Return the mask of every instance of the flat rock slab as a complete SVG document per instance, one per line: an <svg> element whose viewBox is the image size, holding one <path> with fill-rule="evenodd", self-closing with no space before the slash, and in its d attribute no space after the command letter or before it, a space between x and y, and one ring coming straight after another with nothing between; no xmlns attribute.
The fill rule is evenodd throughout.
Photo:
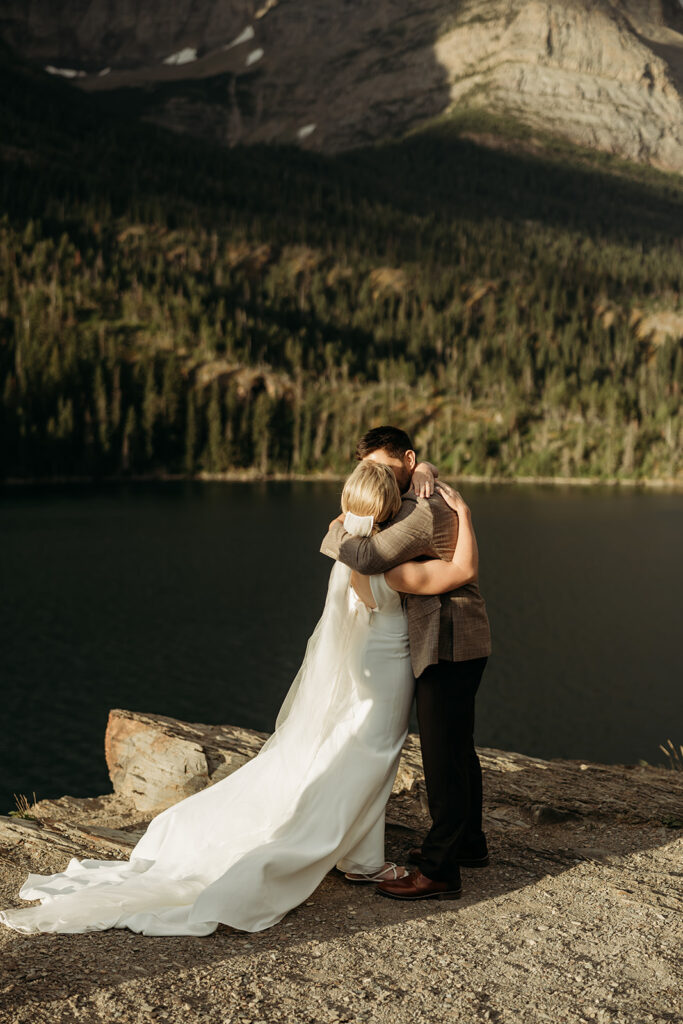
<svg viewBox="0 0 683 1024"><path fill-rule="evenodd" d="M131 850L145 830L128 831L94 825L79 825L49 818L37 820L0 815L0 842L7 848L17 847L25 850L38 846L43 848L48 846L73 856L107 859L127 859Z"/></svg>
<svg viewBox="0 0 683 1024"><path fill-rule="evenodd" d="M608 819L618 816L634 822L657 822L683 815L683 785L671 785L677 773L649 767L610 766L559 759L550 761L495 749L478 748L490 803L514 804L524 818L530 816L538 825L562 821L574 816ZM163 716L115 709L110 712L105 737L105 755L115 794L141 812L156 812L226 777L256 754L269 734L227 725L215 726L198 723L187 723ZM393 789L394 795L411 795L419 799L423 814L427 813L419 736L408 734Z"/></svg>

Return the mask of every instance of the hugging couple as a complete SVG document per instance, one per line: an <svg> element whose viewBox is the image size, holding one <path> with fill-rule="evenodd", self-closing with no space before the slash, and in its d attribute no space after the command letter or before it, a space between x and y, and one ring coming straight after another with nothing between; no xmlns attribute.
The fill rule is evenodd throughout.
<svg viewBox="0 0 683 1024"><path fill-rule="evenodd" d="M161 812L151 822L126 861L71 859L65 870L50 876L30 874L18 894L23 900L40 900L36 906L0 911L0 922L21 932L83 932L121 926L146 935L209 935L221 923L243 931L261 931L278 923L286 913L306 900L335 866L349 882L373 884L379 894L396 899L456 898L461 892L460 866L483 867L489 862L483 827L481 770L473 740L475 698L490 650L489 622L477 584L478 552L469 510L459 494L439 481L435 466L417 461L409 435L389 425L368 431L357 444L358 465L343 485L340 516L332 522L320 550L333 559L324 610L307 644L303 661L278 714L275 730L255 757L232 774ZM417 707L426 787L432 826L420 849L409 853L412 871L384 860L385 808L396 774L414 697Z"/></svg>

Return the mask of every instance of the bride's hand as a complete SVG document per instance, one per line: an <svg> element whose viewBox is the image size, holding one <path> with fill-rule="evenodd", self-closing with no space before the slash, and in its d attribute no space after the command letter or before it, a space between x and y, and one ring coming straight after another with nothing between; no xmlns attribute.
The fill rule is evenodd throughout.
<svg viewBox="0 0 683 1024"><path fill-rule="evenodd" d="M452 510L459 515L469 514L470 510L468 505L465 502L460 493L441 481L436 483L436 489L441 495Z"/></svg>
<svg viewBox="0 0 683 1024"><path fill-rule="evenodd" d="M417 497L424 497L428 498L434 493L435 478L429 464L423 463L419 463L414 470L412 478L412 487Z"/></svg>
<svg viewBox="0 0 683 1024"><path fill-rule="evenodd" d="M329 523L329 529L331 530L336 522L340 522L343 523L345 518L345 514L346 513L342 512Z"/></svg>

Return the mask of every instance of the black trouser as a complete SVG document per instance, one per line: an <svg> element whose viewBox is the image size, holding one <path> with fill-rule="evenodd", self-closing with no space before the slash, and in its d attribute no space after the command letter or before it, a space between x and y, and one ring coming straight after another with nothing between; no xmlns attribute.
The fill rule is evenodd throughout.
<svg viewBox="0 0 683 1024"><path fill-rule="evenodd" d="M488 659L484 657L459 662L441 661L426 668L416 681L416 702L428 803L433 825L422 846L420 868L427 877L437 880L457 880L459 876L458 857L483 857L486 853L486 841L482 828L482 773L473 738L475 697Z"/></svg>

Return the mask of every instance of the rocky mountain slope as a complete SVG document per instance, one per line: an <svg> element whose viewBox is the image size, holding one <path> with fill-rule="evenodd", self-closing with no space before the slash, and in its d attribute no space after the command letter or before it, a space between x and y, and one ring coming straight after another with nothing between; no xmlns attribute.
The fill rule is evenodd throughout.
<svg viewBox="0 0 683 1024"><path fill-rule="evenodd" d="M401 134L431 118L457 116L463 111L487 111L578 143L670 170L683 171L683 6L679 0L442 0L427 8L405 0L307 0L151 0L135 10L119 0L66 0L26 4L21 0L5 0L0 18L0 34L11 46L57 75L72 78L82 89L113 92L130 97L147 118L175 129L235 143L294 142L329 153ZM479 130L480 141L496 142Z"/></svg>

